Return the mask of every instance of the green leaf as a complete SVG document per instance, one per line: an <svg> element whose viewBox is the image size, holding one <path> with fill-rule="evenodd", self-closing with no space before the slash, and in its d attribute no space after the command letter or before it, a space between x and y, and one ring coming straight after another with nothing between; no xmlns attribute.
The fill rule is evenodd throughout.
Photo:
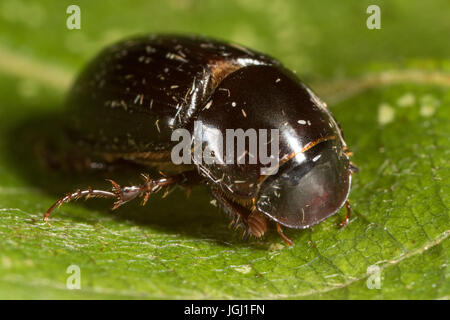
<svg viewBox="0 0 450 320"><path fill-rule="evenodd" d="M450 290L448 262L450 226L448 207L450 202L450 141L450 42L436 40L436 34L448 32L450 6L447 0L430 3L393 1L338 3L330 0L321 2L237 1L202 3L187 1L152 2L140 1L134 8L119 0L108 6L90 1L79 1L82 12L82 30L65 30L66 8L71 3L63 1L43 1L30 4L24 1L3 0L1 4L0 35L0 298L176 299L180 298L345 299L448 299ZM342 127L360 172L354 175L351 196L353 215L347 228L340 229L336 226L343 217L344 211L309 230L284 230L296 243L287 248L272 229L264 240L243 242L238 234L228 229L228 219L212 205L206 187L195 188L188 200L181 189L164 198L153 196L145 208L134 202L111 213L108 200L93 200L66 205L54 212L51 228L42 222L43 212L62 194L85 186L106 187L106 177L125 183L138 181L138 171L102 174L49 170L42 166L42 146L48 138L60 134L59 119L66 91L77 71L97 51L106 44L130 34L156 31L203 33L240 42L275 56L297 71L326 100ZM381 6L382 30L369 30L365 27L366 7L374 2ZM67 267L78 265L81 272L81 290L67 290L68 276ZM414 34L414 42L406 39L404 34Z"/></svg>

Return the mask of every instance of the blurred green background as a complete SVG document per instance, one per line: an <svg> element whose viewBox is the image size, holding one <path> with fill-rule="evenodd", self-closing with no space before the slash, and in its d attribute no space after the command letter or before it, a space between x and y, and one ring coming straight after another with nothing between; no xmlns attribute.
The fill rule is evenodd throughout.
<svg viewBox="0 0 450 320"><path fill-rule="evenodd" d="M450 294L448 262L450 225L449 215L450 57L450 1L260 1L205 1L183 0L159 1L45 1L1 0L0 5L0 299L88 298L175 299L185 298L340 299L448 299ZM188 201L182 191L175 191L165 199L155 196L145 208L132 203L113 213L108 210L110 203L102 200L67 205L56 211L50 228L42 223L42 214L58 196L79 186L105 187L106 176L125 183L138 181L137 173L89 174L51 171L43 167L36 153L45 137L58 135L64 96L76 74L89 59L104 46L127 36L153 32L198 33L236 42L276 57L293 70L326 101L342 126L360 172L354 178L351 196L354 214L349 225L341 230L336 226L343 216L342 212L310 230L286 230L296 245L287 248L273 230L264 240L242 242L240 236L227 228L228 219L210 203L206 188L195 189ZM366 27L367 7L376 3L381 9L381 30L370 30ZM66 9L72 3L81 7L81 30L68 30ZM81 290L69 290L66 285L69 265L78 265L81 271ZM378 290L369 284L379 283Z"/></svg>

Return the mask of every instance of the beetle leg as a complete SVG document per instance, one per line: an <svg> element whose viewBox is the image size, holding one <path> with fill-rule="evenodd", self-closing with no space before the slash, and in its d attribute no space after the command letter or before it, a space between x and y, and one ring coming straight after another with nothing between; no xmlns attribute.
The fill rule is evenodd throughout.
<svg viewBox="0 0 450 320"><path fill-rule="evenodd" d="M199 178L201 179L196 171L189 171L169 177L164 177L157 180L151 179L148 175L144 174L141 175L144 180L143 184L136 186L129 186L123 187L112 180L108 180L112 185L112 191L98 190L93 190L91 187L86 190L79 190L73 193L67 195L57 200L46 212L44 216L44 220L48 225L49 216L53 210L60 207L63 203L67 203L84 197L86 200L90 198L112 198L116 199L112 208L114 210L126 203L138 197L143 197L143 205L147 202L150 195L159 191L163 188L166 188L166 194L171 186L178 184L190 186L200 181Z"/></svg>
<svg viewBox="0 0 450 320"><path fill-rule="evenodd" d="M251 228L247 228L243 230L242 239L245 241L247 241L252 234L251 230L249 229Z"/></svg>
<svg viewBox="0 0 450 320"><path fill-rule="evenodd" d="M349 169L351 173L351 174L359 172L359 170L355 164L351 162L349 164Z"/></svg>
<svg viewBox="0 0 450 320"><path fill-rule="evenodd" d="M278 233L287 245L289 246L293 245L293 241L284 234L281 226L278 222L277 224L277 231Z"/></svg>
<svg viewBox="0 0 450 320"><path fill-rule="evenodd" d="M237 230L241 224L241 219L239 215L235 215L237 216L230 222L229 227L230 229Z"/></svg>
<svg viewBox="0 0 450 320"><path fill-rule="evenodd" d="M353 156L353 152L351 152L347 146L344 146L343 150L344 152L347 156L348 157L349 157Z"/></svg>
<svg viewBox="0 0 450 320"><path fill-rule="evenodd" d="M344 227L348 224L350 217L351 212L351 208L348 198L345 203L346 211L346 215L344 219L339 225L340 228Z"/></svg>

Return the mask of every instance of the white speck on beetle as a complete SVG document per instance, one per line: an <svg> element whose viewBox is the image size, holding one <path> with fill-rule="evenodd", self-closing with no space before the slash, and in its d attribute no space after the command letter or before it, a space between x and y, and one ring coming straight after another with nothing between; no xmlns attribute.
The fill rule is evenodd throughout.
<svg viewBox="0 0 450 320"><path fill-rule="evenodd" d="M232 107L236 107L236 102L232 102L231 106L232 104Z"/></svg>
<svg viewBox="0 0 450 320"><path fill-rule="evenodd" d="M141 94L139 94L135 97L134 102L134 104L138 104L137 103L141 98Z"/></svg>
<svg viewBox="0 0 450 320"><path fill-rule="evenodd" d="M395 110L388 104L387 103L383 103L379 105L378 112L378 123L381 125L385 125L393 121L394 119L395 114Z"/></svg>
<svg viewBox="0 0 450 320"><path fill-rule="evenodd" d="M207 105L203 108L207 110L208 109L209 109L212 104L213 101L211 100L206 104Z"/></svg>
<svg viewBox="0 0 450 320"><path fill-rule="evenodd" d="M306 125L306 121L304 120L298 120L297 122L302 125Z"/></svg>
<svg viewBox="0 0 450 320"><path fill-rule="evenodd" d="M167 58L171 60L175 60L186 63L189 61L185 59L181 56L177 54L171 53L170 52L166 54L166 58Z"/></svg>

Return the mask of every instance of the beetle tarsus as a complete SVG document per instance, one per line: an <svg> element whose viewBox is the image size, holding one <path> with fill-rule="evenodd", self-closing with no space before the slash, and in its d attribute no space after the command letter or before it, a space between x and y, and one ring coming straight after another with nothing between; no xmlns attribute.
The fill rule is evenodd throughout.
<svg viewBox="0 0 450 320"><path fill-rule="evenodd" d="M162 197L163 198L164 198L168 195L170 187L171 186L167 186Z"/></svg>
<svg viewBox="0 0 450 320"><path fill-rule="evenodd" d="M239 229L240 228L245 226L243 222L239 219L237 219L233 226L233 228L235 231Z"/></svg>
<svg viewBox="0 0 450 320"><path fill-rule="evenodd" d="M236 217L230 222L229 227L230 229L237 230L237 228L238 228L240 224L240 219L238 215L237 217Z"/></svg>
<svg viewBox="0 0 450 320"><path fill-rule="evenodd" d="M288 246L292 246L293 245L293 241L288 237L285 235L280 224L278 222L277 225L277 231L280 236Z"/></svg>
<svg viewBox="0 0 450 320"><path fill-rule="evenodd" d="M250 237L254 235L252 232L252 230L248 224L248 223L243 220L238 214L230 223L229 226L229 228L234 230L237 231L237 230L242 228L242 240L247 241Z"/></svg>
<svg viewBox="0 0 450 320"><path fill-rule="evenodd" d="M345 227L348 223L350 218L351 212L351 207L349 201L350 200L346 200L345 204L346 210L346 215L343 221L339 223L339 227L341 228Z"/></svg>
<svg viewBox="0 0 450 320"><path fill-rule="evenodd" d="M358 173L359 171L358 167L353 163L351 161L349 164L349 169L352 174L354 173Z"/></svg>
<svg viewBox="0 0 450 320"><path fill-rule="evenodd" d="M352 152L347 149L345 150L344 151L347 156L348 157L352 157L353 156L353 152Z"/></svg>
<svg viewBox="0 0 450 320"><path fill-rule="evenodd" d="M242 236L242 239L245 241L247 241L249 238L251 234L251 230L249 228L245 228L247 229L244 229Z"/></svg>
<svg viewBox="0 0 450 320"><path fill-rule="evenodd" d="M86 200L90 198L115 198L116 196L114 192L105 191L101 190L96 190L89 188L85 190L77 190L76 192L68 194L65 196L57 200L46 212L44 216L44 220L47 224L51 226L49 222L49 218L51 213L54 209L59 208L63 203L67 203L84 197Z"/></svg>

